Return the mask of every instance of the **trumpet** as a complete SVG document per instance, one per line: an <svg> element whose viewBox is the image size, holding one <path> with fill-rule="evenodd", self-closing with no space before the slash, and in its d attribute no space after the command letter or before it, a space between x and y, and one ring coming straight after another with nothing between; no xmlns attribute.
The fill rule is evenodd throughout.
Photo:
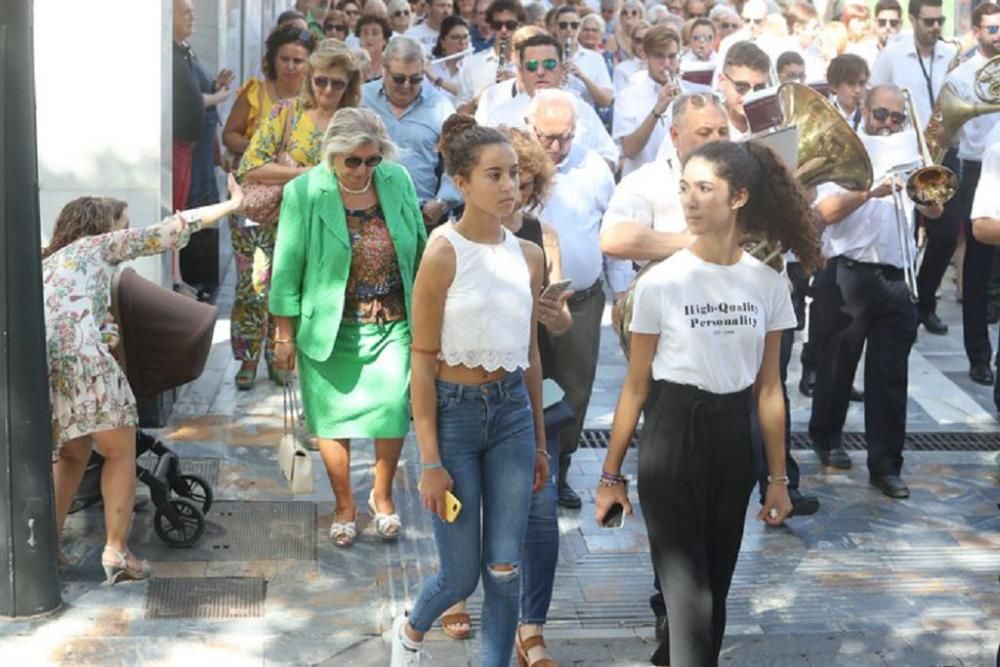
<svg viewBox="0 0 1000 667"><path fill-rule="evenodd" d="M929 150L924 133L920 130L921 126L910 92L907 88L901 88L910 121L915 133L922 165L911 173L907 179L906 186L908 196L917 204L926 206L943 205L958 192L958 177L947 167L936 164Z"/></svg>

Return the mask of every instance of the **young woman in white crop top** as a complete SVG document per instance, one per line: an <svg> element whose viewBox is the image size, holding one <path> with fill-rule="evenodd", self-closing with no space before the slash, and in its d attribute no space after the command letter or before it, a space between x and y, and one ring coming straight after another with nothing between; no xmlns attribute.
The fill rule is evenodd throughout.
<svg viewBox="0 0 1000 667"><path fill-rule="evenodd" d="M738 555L749 496L756 479L750 424L751 401L756 403L770 474L764 505L757 518L778 526L791 510L785 464L785 406L779 369L781 331L796 326L787 279L741 249L743 235L762 235L795 252L807 273L822 262L814 219L801 188L770 148L754 143L717 142L704 145L687 158L680 185L686 220L696 241L650 270L638 284L635 296L629 369L615 413L611 439L596 496L596 516L599 522L616 502L632 513L620 468L642 409L645 415L638 460L638 490L644 513L655 569L666 590L667 632L651 659L654 665L716 666L725 628L726 599Z"/></svg>
<svg viewBox="0 0 1000 667"><path fill-rule="evenodd" d="M478 126L471 117L455 114L445 122L440 140L446 170L465 197L466 207L461 219L428 244L415 280L412 324L411 403L423 471L420 484L422 502L432 513L440 564L439 572L426 581L408 616L398 616L392 627L392 666L424 664L423 637L443 611L474 592L482 572L484 595L482 619L482 664L492 667L509 665L519 613L519 564L533 490L541 489L549 473L541 406L541 373L536 335L537 321L536 303L544 270L543 253L534 243L519 240L500 224L514 209L518 194L518 162L508 139L497 130ZM463 504L456 520L449 522L446 498L448 490Z"/></svg>

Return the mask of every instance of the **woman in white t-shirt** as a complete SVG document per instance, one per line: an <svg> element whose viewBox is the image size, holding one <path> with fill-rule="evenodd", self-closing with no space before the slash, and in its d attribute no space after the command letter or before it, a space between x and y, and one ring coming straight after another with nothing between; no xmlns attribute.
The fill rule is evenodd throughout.
<svg viewBox="0 0 1000 667"><path fill-rule="evenodd" d="M614 417L611 440L596 496L596 517L600 523L615 503L632 513L620 467L642 409L645 415L638 460L639 491L656 571L665 588L668 630L652 659L653 664L716 665L724 633L726 598L739 551L748 499L756 478L750 426L751 399L756 401L770 473L764 506L757 517L771 525L780 525L791 509L785 471L785 407L779 371L781 330L797 326L786 278L742 250L740 240L745 234L761 234L795 252L807 273L821 263L820 246L809 205L800 187L773 151L757 143L719 142L703 145L687 159L680 185L688 229L697 239L648 272L636 287L629 368Z"/></svg>

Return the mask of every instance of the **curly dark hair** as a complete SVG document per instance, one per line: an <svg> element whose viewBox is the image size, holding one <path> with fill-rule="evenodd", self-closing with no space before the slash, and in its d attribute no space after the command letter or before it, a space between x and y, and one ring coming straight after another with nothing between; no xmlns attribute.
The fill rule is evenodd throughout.
<svg viewBox="0 0 1000 667"><path fill-rule="evenodd" d="M265 53L262 65L262 70L266 78L272 81L276 79L277 75L276 60L279 49L286 44L293 43L303 46L311 55L317 46L314 36L309 32L299 30L291 26L282 26L274 29L266 38Z"/></svg>
<svg viewBox="0 0 1000 667"><path fill-rule="evenodd" d="M469 24L464 18L458 15L450 15L444 19L441 23L437 40L435 45L432 50L432 56L439 58L445 56L443 41L454 28L459 26L464 27L471 32Z"/></svg>
<svg viewBox="0 0 1000 667"><path fill-rule="evenodd" d="M480 149L486 146L498 144L510 144L508 138L497 129L479 125L471 115L455 113L448 117L443 124L439 141L439 149L444 158L445 172L452 176L459 175L468 178L479 159Z"/></svg>
<svg viewBox="0 0 1000 667"><path fill-rule="evenodd" d="M745 188L749 194L747 203L738 212L737 223L744 232L753 235L761 235L772 241L780 243L784 249L794 251L804 271L809 275L823 265L817 220L801 186L778 156L768 147L754 141L736 143L727 141L707 143L696 150L686 159L702 158L713 165L716 176L728 183L731 193Z"/></svg>
<svg viewBox="0 0 1000 667"><path fill-rule="evenodd" d="M526 180L530 180L532 184L532 194L528 201L523 202L523 209L528 210L533 210L542 206L548 195L555 169L553 162L534 137L523 129L501 126L500 130L509 140L517 156L520 172L520 179L522 183Z"/></svg>

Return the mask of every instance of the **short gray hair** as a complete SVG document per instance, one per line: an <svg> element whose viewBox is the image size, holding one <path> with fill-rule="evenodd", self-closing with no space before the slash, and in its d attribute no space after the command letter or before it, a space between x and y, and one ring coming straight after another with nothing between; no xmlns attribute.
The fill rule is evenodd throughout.
<svg viewBox="0 0 1000 667"><path fill-rule="evenodd" d="M332 160L333 156L350 152L361 146L368 144L378 145L385 159L394 160L397 155L397 148L390 138L384 124L378 114L368 108L343 108L335 113L328 126L323 139L323 154L328 165Z"/></svg>
<svg viewBox="0 0 1000 667"><path fill-rule="evenodd" d="M396 35L391 38L384 50L383 59L384 63L388 63L394 60L398 60L404 63L423 62L425 55L423 47L418 41L410 37L400 35Z"/></svg>
<svg viewBox="0 0 1000 667"><path fill-rule="evenodd" d="M580 18L581 24L591 22L596 24L599 30L603 33L606 29L606 23L599 13L591 13L584 16Z"/></svg>
<svg viewBox="0 0 1000 667"><path fill-rule="evenodd" d="M526 113L527 118L534 120L543 107L556 107L560 106L567 107L571 110L575 124L577 118L577 114L575 98L573 94L560 89L547 88L538 91L532 98Z"/></svg>

